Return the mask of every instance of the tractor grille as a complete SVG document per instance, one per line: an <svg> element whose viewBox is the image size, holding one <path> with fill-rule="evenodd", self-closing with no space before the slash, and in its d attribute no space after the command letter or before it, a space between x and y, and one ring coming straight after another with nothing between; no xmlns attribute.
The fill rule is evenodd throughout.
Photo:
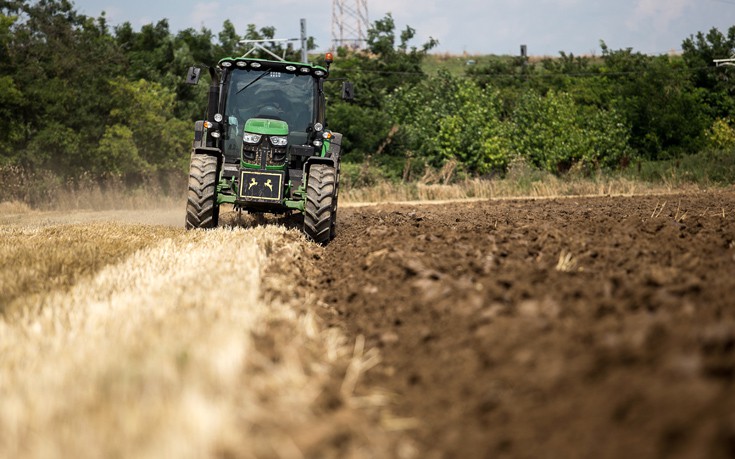
<svg viewBox="0 0 735 459"><path fill-rule="evenodd" d="M263 136L260 143L256 145L248 144L243 144L243 158L247 163L256 164L264 168L266 166L281 166L286 163L287 153L286 147L274 147L271 143L267 136Z"/></svg>

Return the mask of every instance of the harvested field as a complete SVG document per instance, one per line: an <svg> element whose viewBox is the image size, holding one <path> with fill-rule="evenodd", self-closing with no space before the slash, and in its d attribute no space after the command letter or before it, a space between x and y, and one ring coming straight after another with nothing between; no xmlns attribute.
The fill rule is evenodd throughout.
<svg viewBox="0 0 735 459"><path fill-rule="evenodd" d="M210 457L263 458L332 457L469 458L602 457L734 457L735 448L735 191L680 195L471 202L434 205L383 205L340 209L340 235L325 249L306 242L287 220L262 226L232 214L223 218L231 226L211 231L183 232L183 212L37 214L24 209L0 217L0 457Z"/></svg>

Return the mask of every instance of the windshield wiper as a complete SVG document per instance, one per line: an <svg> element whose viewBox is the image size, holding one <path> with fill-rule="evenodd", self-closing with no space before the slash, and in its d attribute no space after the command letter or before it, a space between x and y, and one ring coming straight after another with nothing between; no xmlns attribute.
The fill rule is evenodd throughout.
<svg viewBox="0 0 735 459"><path fill-rule="evenodd" d="M271 71L270 70L266 70L259 76L240 90L236 92L236 96L242 92L246 89L251 86L262 78L267 74L271 73Z"/></svg>

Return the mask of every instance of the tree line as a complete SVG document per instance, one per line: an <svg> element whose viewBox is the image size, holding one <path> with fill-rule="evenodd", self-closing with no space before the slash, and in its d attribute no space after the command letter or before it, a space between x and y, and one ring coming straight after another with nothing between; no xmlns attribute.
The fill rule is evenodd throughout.
<svg viewBox="0 0 735 459"><path fill-rule="evenodd" d="M357 99L351 103L340 101L338 84L329 86L328 123L344 134L345 162L373 165L386 178L405 179L452 160L465 173L478 176L503 174L511 161L518 157L539 168L561 174L576 166L589 171L625 168L635 161L677 158L710 149L730 151L735 147L735 68L716 68L712 60L735 54L735 25L724 33L715 29L683 39L681 55L649 56L630 49L611 50L602 42L600 56L576 56L562 52L558 57L538 60L498 55L482 65L469 66L462 76L444 71L428 75L424 63L437 41L413 45L416 31L410 27L398 32L390 14L372 23L364 52L340 48L331 75L354 82ZM206 28L171 31L165 18L136 30L128 23L110 27L104 15L94 18L78 13L68 0L0 1L0 113L6 124L0 131L0 166L16 165L27 170L49 170L70 180L82 173L98 176L137 176L165 171L186 171L193 134L192 121L203 117L206 106L206 85L185 85L186 68L192 65L210 66L223 57L241 54L240 40L274 38L275 28L250 25L241 33L227 20L217 34ZM272 50L297 61L297 50L273 43ZM310 37L309 49L317 47Z"/></svg>
<svg viewBox="0 0 735 459"><path fill-rule="evenodd" d="M206 107L206 84L194 87L185 84L186 68L192 65L214 65L221 57L238 54L240 39L265 39L274 37L275 28L251 26L240 36L228 19L216 37L210 29L186 29L173 34L166 19L135 29L127 22L115 27L109 25L104 15L94 18L78 13L68 0L0 1L0 115L5 121L4 129L0 129L0 165L17 165L29 170L50 170L70 179L82 173L97 175L138 175L166 171L184 171L188 165L193 129L192 120L201 118ZM295 57L296 52L290 47L281 51Z"/></svg>
<svg viewBox="0 0 735 459"><path fill-rule="evenodd" d="M348 64L337 61L345 76L357 81L358 105L334 107L331 119L348 128L349 152L380 167L389 176L406 177L407 165L419 173L426 165L437 167L454 160L463 171L478 176L503 174L512 160L519 158L536 167L560 175L575 167L587 172L624 169L635 162L671 160L712 150L732 157L735 149L735 67L716 67L714 59L735 55L735 25L725 33L715 29L683 39L681 54L649 56L630 49L612 50L602 41L599 56L576 56L563 52L557 57L532 60L526 57L493 56L481 65L467 66L463 76L440 70L429 77L423 72L421 63L436 43L432 40L419 47L408 47L406 40L414 36L410 27L397 36L390 16L376 22L368 39L368 54L346 55Z"/></svg>

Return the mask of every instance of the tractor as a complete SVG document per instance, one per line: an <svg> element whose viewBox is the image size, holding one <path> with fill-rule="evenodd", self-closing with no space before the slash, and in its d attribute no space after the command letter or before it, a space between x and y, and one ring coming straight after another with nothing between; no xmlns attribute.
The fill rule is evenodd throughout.
<svg viewBox="0 0 735 459"><path fill-rule="evenodd" d="M221 59L215 67L209 67L210 83L206 119L195 122L195 135L190 164L186 216L186 229L217 227L221 204L233 205L234 210L257 214L298 214L303 216L303 230L307 237L320 244L325 244L335 237L339 188L341 145L342 134L329 130L325 119L326 99L324 90L333 56L327 52L324 66L307 63L252 58L247 56ZM201 68L190 67L187 77L187 83L198 84ZM342 84L342 99L352 100L352 84L346 81Z"/></svg>

